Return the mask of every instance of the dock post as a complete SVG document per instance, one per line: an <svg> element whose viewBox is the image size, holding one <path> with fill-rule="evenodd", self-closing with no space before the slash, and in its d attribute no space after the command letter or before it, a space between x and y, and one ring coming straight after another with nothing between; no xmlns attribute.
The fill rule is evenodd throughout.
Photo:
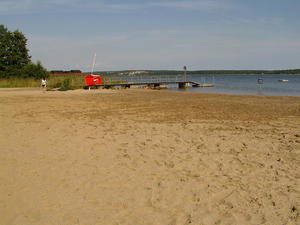
<svg viewBox="0 0 300 225"><path fill-rule="evenodd" d="M181 88L186 88L186 82L179 82L178 84L178 88L183 89Z"/></svg>

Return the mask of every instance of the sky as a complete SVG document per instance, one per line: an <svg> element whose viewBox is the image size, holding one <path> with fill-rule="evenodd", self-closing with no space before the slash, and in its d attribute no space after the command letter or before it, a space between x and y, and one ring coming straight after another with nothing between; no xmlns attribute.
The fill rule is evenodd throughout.
<svg viewBox="0 0 300 225"><path fill-rule="evenodd" d="M116 70L168 69L173 70L180 70L186 65L189 70L256 69L281 69L300 68L300 0L294 0L127 0L0 0L0 24L4 24L10 30L19 30L28 38L28 48L34 62L38 60L49 70L64 70L79 69L83 71L91 71L93 55L97 54L95 70L99 71Z"/></svg>

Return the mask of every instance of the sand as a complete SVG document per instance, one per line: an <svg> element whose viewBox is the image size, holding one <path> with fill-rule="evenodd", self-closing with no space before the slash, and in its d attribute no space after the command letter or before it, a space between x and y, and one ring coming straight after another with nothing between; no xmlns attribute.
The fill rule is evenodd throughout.
<svg viewBox="0 0 300 225"><path fill-rule="evenodd" d="M300 97L289 97L248 96L174 92L165 90L81 90L62 92L43 92L38 89L0 89L0 225L7 225L147 225L226 225L295 225L300 223Z"/></svg>

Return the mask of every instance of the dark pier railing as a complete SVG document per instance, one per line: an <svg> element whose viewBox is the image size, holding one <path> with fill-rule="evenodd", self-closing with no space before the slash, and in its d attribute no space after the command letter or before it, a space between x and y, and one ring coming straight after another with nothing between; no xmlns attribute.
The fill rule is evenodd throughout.
<svg viewBox="0 0 300 225"><path fill-rule="evenodd" d="M118 82L137 85L151 84L164 83L171 83L186 82L191 79L190 78L189 76L179 75L157 75L153 76L145 75L137 75L133 76L105 76L103 80L104 83L108 84L112 84Z"/></svg>

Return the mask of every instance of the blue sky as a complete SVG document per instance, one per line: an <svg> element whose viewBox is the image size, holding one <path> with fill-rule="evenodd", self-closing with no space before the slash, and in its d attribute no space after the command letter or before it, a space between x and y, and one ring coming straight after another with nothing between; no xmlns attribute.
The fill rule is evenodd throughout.
<svg viewBox="0 0 300 225"><path fill-rule="evenodd" d="M62 69L67 70L72 69L91 70L92 58L93 54L97 52L96 70L155 69L181 69L185 64L190 70L207 69L277 69L300 68L300 0L148 0L4 0L0 0L0 23L12 30L18 29L23 32L28 39L28 47L34 61L41 60L44 66L49 70Z"/></svg>

